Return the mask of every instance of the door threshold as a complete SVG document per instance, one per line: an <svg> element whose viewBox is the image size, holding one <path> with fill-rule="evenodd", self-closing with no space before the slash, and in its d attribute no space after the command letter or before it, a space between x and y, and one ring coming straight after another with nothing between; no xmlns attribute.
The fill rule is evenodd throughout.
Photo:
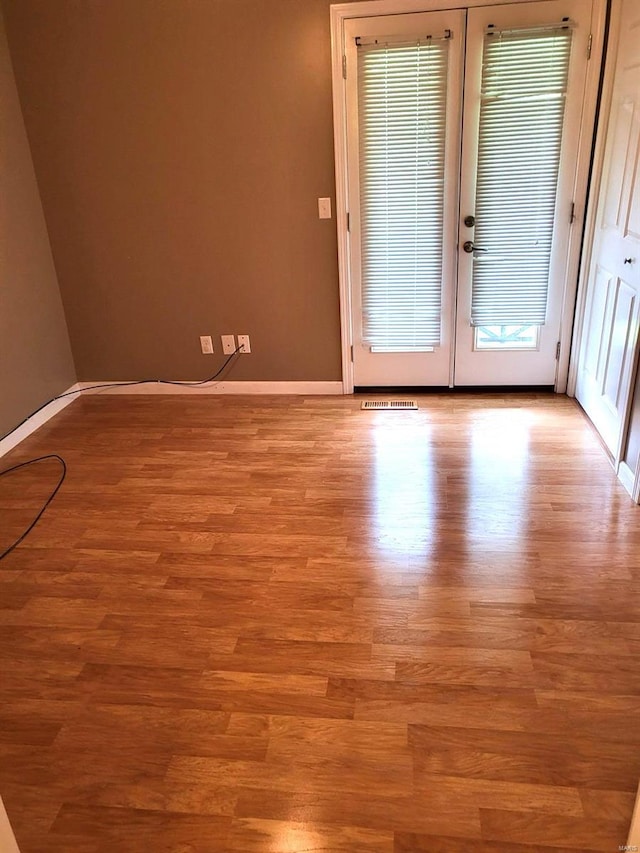
<svg viewBox="0 0 640 853"><path fill-rule="evenodd" d="M354 394L398 394L410 395L418 393L422 394L463 393L480 393L484 394L491 393L497 394L514 393L555 393L554 385L514 385L490 386L480 385L476 386L457 386L453 387L445 386L354 386Z"/></svg>

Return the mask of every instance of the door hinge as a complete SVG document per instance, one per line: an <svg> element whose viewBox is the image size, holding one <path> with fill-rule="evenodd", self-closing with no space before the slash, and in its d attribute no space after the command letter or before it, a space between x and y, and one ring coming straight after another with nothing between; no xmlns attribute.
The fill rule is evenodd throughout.
<svg viewBox="0 0 640 853"><path fill-rule="evenodd" d="M561 342L559 341L557 342L556 351L556 360L559 360L560 356L561 346Z"/></svg>
<svg viewBox="0 0 640 853"><path fill-rule="evenodd" d="M591 59L592 49L593 37L592 33L590 33L588 38L587 53L587 59L589 60Z"/></svg>
<svg viewBox="0 0 640 853"><path fill-rule="evenodd" d="M575 202L572 202L571 204L569 222L572 225L576 218L575 211Z"/></svg>
<svg viewBox="0 0 640 853"><path fill-rule="evenodd" d="M342 60L342 73L343 79L347 80L347 59L346 55L343 55Z"/></svg>
<svg viewBox="0 0 640 853"><path fill-rule="evenodd" d="M354 360L354 350L353 343L350 347L350 357L352 363Z"/></svg>
<svg viewBox="0 0 640 853"><path fill-rule="evenodd" d="M347 232L350 232L350 214L348 211L346 214L346 224Z"/></svg>

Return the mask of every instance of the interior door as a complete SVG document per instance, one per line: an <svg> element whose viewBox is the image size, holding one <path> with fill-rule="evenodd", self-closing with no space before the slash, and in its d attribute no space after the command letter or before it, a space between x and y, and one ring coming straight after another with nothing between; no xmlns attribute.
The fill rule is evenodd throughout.
<svg viewBox="0 0 640 853"><path fill-rule="evenodd" d="M354 19L345 23L345 60L347 107L347 152L352 356L355 386L554 385L565 278L591 12L591 0L542 0L530 3L439 12ZM505 306L501 288L511 295ZM504 49L495 63L496 46Z"/></svg>
<svg viewBox="0 0 640 853"><path fill-rule="evenodd" d="M628 2L623 5L618 56L615 72L612 104L606 141L603 175L596 224L596 230L588 277L586 305L578 366L576 395L615 458L619 458L637 354L640 313L640 13L637 3Z"/></svg>
<svg viewBox="0 0 640 853"><path fill-rule="evenodd" d="M468 14L460 220L455 369L455 385L554 385L556 365L567 265L590 27L591 3L584 0L554 0L550 1L470 9Z"/></svg>

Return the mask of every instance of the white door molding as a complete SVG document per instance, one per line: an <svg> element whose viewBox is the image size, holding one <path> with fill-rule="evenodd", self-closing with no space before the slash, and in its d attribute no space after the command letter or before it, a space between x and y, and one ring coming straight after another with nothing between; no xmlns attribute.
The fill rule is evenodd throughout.
<svg viewBox="0 0 640 853"><path fill-rule="evenodd" d="M596 126L601 72L605 46L605 37L607 21L607 7L606 0L595 0L592 14L591 35L591 56L587 71L580 136L580 144L574 191L574 213L575 219L571 231L566 282L560 336L560 351L558 360L555 389L557 393L566 393L568 389L569 365L573 348L574 320L578 290L578 280L581 268L581 256L591 165L591 157Z"/></svg>
<svg viewBox="0 0 640 853"><path fill-rule="evenodd" d="M584 224L584 236L580 262L580 270L577 293L574 330L568 369L568 382L566 392L568 396L575 397L577 381L578 365L582 339L588 280L594 241L599 198L603 174L605 147L613 98L613 89L618 49L618 41L622 0L611 0L611 7L602 92L599 110L599 118L596 130L592 172L587 207Z"/></svg>

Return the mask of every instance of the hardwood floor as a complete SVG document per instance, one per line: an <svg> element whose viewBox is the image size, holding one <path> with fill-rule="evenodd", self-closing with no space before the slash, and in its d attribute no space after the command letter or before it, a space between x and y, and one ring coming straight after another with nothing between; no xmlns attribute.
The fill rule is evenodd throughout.
<svg viewBox="0 0 640 853"><path fill-rule="evenodd" d="M426 395L415 412L360 411L358 398L84 397L1 460L0 468L49 451L64 455L70 471L61 491L30 537L0 564L0 789L22 853L300 853L311 850L338 853L505 853L615 851L626 841L640 770L640 512L617 482L594 433L572 400L550 396ZM59 475L53 462L0 479L0 551L27 524Z"/></svg>

